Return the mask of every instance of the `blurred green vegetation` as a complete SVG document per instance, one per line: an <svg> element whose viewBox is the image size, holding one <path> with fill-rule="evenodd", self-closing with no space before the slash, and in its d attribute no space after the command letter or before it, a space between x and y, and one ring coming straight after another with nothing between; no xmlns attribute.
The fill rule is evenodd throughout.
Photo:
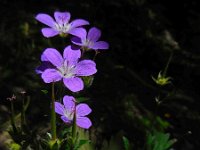
<svg viewBox="0 0 200 150"><path fill-rule="evenodd" d="M4 131L8 128L10 111L10 103L6 99L14 94L18 97L15 101L16 114L20 114L22 96L20 92L25 91L31 98L27 119L31 130L36 131L44 135L48 129L50 95L48 93L49 89L49 85L44 84L39 75L35 74L35 69L40 63L40 56L43 50L48 47L53 47L61 51L70 43L69 38L64 38L56 37L49 39L43 37L40 30L44 25L40 24L34 19L35 15L41 12L53 15L54 10L67 11L71 12L72 19L83 18L89 21L91 25L102 29L102 38L110 43L110 50L101 52L96 58L98 73L94 78L92 86L87 88L84 92L80 93L93 109L93 113L90 117L93 123L92 127L89 134L96 149L115 150L124 148L122 136L126 137L133 148L138 150L144 148L148 132L153 133L155 131L163 133L170 133L171 137L178 140L173 147L180 150L191 150L199 148L200 132L199 128L200 122L200 92L199 94L200 85L198 79L200 75L200 20L199 1L195 0L176 2L172 1L144 0L56 0L8 0L0 0L0 7L0 101L0 121L1 125L0 144L0 150L2 145L9 137ZM171 83L161 86L157 85L152 79L152 76L156 78L160 71L164 71L166 65L172 53L173 55L165 75L170 78ZM57 85L57 98L67 92L59 82ZM93 56L95 52L89 52L88 57ZM62 125L58 120L58 128ZM84 82L91 82L88 78ZM13 144L14 148L19 145ZM151 136L156 138L156 134Z"/></svg>

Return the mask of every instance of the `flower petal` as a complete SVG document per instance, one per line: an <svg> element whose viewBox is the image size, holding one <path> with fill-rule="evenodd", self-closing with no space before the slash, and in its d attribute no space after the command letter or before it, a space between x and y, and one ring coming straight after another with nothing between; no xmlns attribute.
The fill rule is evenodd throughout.
<svg viewBox="0 0 200 150"><path fill-rule="evenodd" d="M75 28L70 30L69 33L73 35L82 39L83 40L87 39L86 38L87 32L85 29L80 27L81 28Z"/></svg>
<svg viewBox="0 0 200 150"><path fill-rule="evenodd" d="M68 31L69 34L73 35L82 39L82 40L86 38L86 35L87 33L85 29L80 27L81 28L73 28Z"/></svg>
<svg viewBox="0 0 200 150"><path fill-rule="evenodd" d="M58 24L63 24L68 23L69 19L70 21L71 14L68 12L60 12L56 11L54 14L55 19Z"/></svg>
<svg viewBox="0 0 200 150"><path fill-rule="evenodd" d="M89 25L89 22L83 19L75 19L77 20L73 20L70 24L72 29L73 28L79 27L85 25Z"/></svg>
<svg viewBox="0 0 200 150"><path fill-rule="evenodd" d="M46 69L42 74L42 79L43 79L45 83L49 83L53 82L60 81L62 78L58 72L56 71L58 70L52 69Z"/></svg>
<svg viewBox="0 0 200 150"><path fill-rule="evenodd" d="M67 95L63 97L63 103L67 112L70 113L74 112L75 108L75 100L73 96L67 96Z"/></svg>
<svg viewBox="0 0 200 150"><path fill-rule="evenodd" d="M87 39L93 42L95 42L99 39L101 35L101 31L97 28L96 27L92 27L89 31L88 34Z"/></svg>
<svg viewBox="0 0 200 150"><path fill-rule="evenodd" d="M81 38L77 37L72 37L71 40L72 43L79 46L83 46L84 44L82 42Z"/></svg>
<svg viewBox="0 0 200 150"><path fill-rule="evenodd" d="M52 37L59 34L59 32L51 28L43 28L41 31L44 37L48 37L46 38Z"/></svg>
<svg viewBox="0 0 200 150"><path fill-rule="evenodd" d="M80 49L73 47L71 45L69 46L68 46L65 48L63 54L63 58L66 59L64 60L68 62L68 65L72 66L70 65L76 65L78 61L78 60L81 56L81 52Z"/></svg>
<svg viewBox="0 0 200 150"><path fill-rule="evenodd" d="M48 59L44 53L42 53L41 57L41 61L48 61Z"/></svg>
<svg viewBox="0 0 200 150"><path fill-rule="evenodd" d="M97 71L95 62L91 60L85 60L81 61L76 65L75 72L77 76L89 76L95 74Z"/></svg>
<svg viewBox="0 0 200 150"><path fill-rule="evenodd" d="M41 74L42 73L47 69L55 69L55 65L54 67L49 61L43 61L41 65L37 67L35 71L37 72L35 73Z"/></svg>
<svg viewBox="0 0 200 150"><path fill-rule="evenodd" d="M50 61L54 66L58 67L62 66L63 62L63 59L61 55L56 49L52 48L49 48L45 49L45 50L42 55L45 55L42 57L47 57L45 58L49 60L47 61Z"/></svg>
<svg viewBox="0 0 200 150"><path fill-rule="evenodd" d="M76 113L77 117L82 117L87 115L91 113L92 111L90 107L86 104L82 103L83 104L78 104L76 107Z"/></svg>
<svg viewBox="0 0 200 150"><path fill-rule="evenodd" d="M46 14L39 14L36 16L36 20L37 20L46 25L53 28L55 24L56 23L52 17Z"/></svg>
<svg viewBox="0 0 200 150"><path fill-rule="evenodd" d="M60 103L58 102L53 103L55 104L55 112L61 115L64 115L65 110L64 106Z"/></svg>
<svg viewBox="0 0 200 150"><path fill-rule="evenodd" d="M104 49L108 49L109 48L109 44L107 42L103 41L97 41L99 42L95 42L90 48L95 50L102 49L103 50Z"/></svg>
<svg viewBox="0 0 200 150"><path fill-rule="evenodd" d="M72 123L72 120L70 120L65 116L61 116L61 118L65 123L70 124Z"/></svg>
<svg viewBox="0 0 200 150"><path fill-rule="evenodd" d="M81 79L77 77L74 77L70 78L64 78L63 80L66 87L73 92L79 92L77 91L83 90L84 86L84 84L82 80L83 79Z"/></svg>
<svg viewBox="0 0 200 150"><path fill-rule="evenodd" d="M86 129L90 128L92 125L92 123L89 118L85 117L78 117L76 121L76 124L80 127Z"/></svg>

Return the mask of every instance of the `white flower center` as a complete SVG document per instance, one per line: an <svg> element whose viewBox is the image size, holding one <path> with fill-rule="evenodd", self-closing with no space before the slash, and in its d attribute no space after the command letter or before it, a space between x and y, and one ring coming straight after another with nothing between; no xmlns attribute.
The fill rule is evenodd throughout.
<svg viewBox="0 0 200 150"><path fill-rule="evenodd" d="M70 78L74 76L75 74L75 66L73 65L69 65L68 61L65 60L62 66L63 67L57 68L59 72L61 75L62 76L65 78Z"/></svg>
<svg viewBox="0 0 200 150"><path fill-rule="evenodd" d="M69 23L62 23L62 24L60 23L56 23L55 25L55 29L60 32L63 33L67 33L69 30L71 26Z"/></svg>
<svg viewBox="0 0 200 150"><path fill-rule="evenodd" d="M64 114L65 117L71 121L73 120L74 116L74 111L70 112L69 111L65 111Z"/></svg>
<svg viewBox="0 0 200 150"><path fill-rule="evenodd" d="M93 45L95 43L93 42L88 39L84 39L82 42L85 47L89 47Z"/></svg>

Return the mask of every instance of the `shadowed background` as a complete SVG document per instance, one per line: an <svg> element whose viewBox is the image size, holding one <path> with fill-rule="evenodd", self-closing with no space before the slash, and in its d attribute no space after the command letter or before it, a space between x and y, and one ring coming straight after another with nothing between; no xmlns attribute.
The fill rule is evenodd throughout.
<svg viewBox="0 0 200 150"><path fill-rule="evenodd" d="M12 1L0 0L0 7L0 113L0 123L2 124L8 120L9 116L9 102L5 99L13 94L17 95L16 104L16 110L20 110L20 101L21 97L19 93L24 90L31 96L31 103L28 112L28 116L31 128L36 128L42 124L47 123L49 112L50 94L45 94L40 90L49 90L49 85L44 84L39 75L35 74L35 69L40 63L40 56L44 49L48 47L53 47L61 51L70 43L69 37L62 39L58 37L47 39L42 36L40 29L45 26L37 22L34 18L37 14L42 12L52 15L54 11L69 11L73 19L82 18L90 21L90 27L94 26L102 29L102 35L101 39L109 42L110 46L109 50L103 51L97 56L96 60L98 72L95 76L92 86L80 94L89 98L88 104L94 109L91 117L93 124L91 131L98 140L96 140L96 147L101 147L104 140L109 140L121 132L130 139L136 149L141 148L144 142L146 131L151 130L153 125L157 130L163 130L170 133L172 137L179 141L174 145L174 149L185 150L191 150L199 148L200 103L199 100L200 96L199 92L200 86L198 79L200 75L200 16L198 0L194 0L188 1L184 0L180 3L175 3L171 1L162 2L157 0L92 0L25 0ZM152 80L152 76L156 77L161 70L163 71L171 53L174 53L166 75L172 77L172 83L164 87L160 87ZM159 94L164 100L162 105L157 106L155 99ZM93 56L95 52L89 52L89 56ZM155 119L160 117L162 124ZM188 134L189 130L193 134Z"/></svg>

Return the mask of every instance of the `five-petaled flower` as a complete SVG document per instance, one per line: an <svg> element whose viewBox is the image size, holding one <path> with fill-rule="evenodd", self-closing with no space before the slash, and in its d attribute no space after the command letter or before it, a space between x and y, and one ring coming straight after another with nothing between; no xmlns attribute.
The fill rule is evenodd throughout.
<svg viewBox="0 0 200 150"><path fill-rule="evenodd" d="M75 36L79 35L79 33L81 29L77 27L79 27L85 25L89 25L89 22L83 19L77 19L71 22L69 22L70 18L71 18L71 14L68 12L55 12L54 15L55 20L50 16L46 14L43 14L41 13L36 16L36 19L42 23L50 27L46 28L43 28L42 30L42 34L46 37L48 38L60 34L62 35L71 34Z"/></svg>
<svg viewBox="0 0 200 150"><path fill-rule="evenodd" d="M89 118L85 116L91 113L92 110L91 109L87 104L82 103L77 105L76 107L75 102L75 101L74 97L65 95L63 99L63 104L59 103L60 102L55 102L55 112L61 115L61 118L65 123L70 124L73 122L74 116L75 115L76 115L75 119L77 126L82 127L80 128L88 129L92 124Z"/></svg>
<svg viewBox="0 0 200 150"><path fill-rule="evenodd" d="M44 64L40 65L43 67L38 67L37 70L38 73L41 73L41 76L44 82L47 83L55 82L59 81L63 79L64 84L67 88L73 92L77 92L83 89L84 88L84 84L81 78L79 77L84 76L89 76L95 74L97 71L95 62L91 60L83 60L79 61L80 56L81 58L81 53L80 49L73 50L71 46L67 46L64 50L63 54L63 58L61 55L56 49L51 48L47 48L43 53L41 56L41 61L46 64L46 68Z"/></svg>
<svg viewBox="0 0 200 150"><path fill-rule="evenodd" d="M87 32L84 28L80 28L78 34L77 33L76 37L72 37L71 41L76 45L80 46L85 50L93 49L94 50L100 50L107 49L109 48L109 44L107 42L103 41L98 41L101 35L101 31L97 28L96 27L92 27L89 31L87 34Z"/></svg>

